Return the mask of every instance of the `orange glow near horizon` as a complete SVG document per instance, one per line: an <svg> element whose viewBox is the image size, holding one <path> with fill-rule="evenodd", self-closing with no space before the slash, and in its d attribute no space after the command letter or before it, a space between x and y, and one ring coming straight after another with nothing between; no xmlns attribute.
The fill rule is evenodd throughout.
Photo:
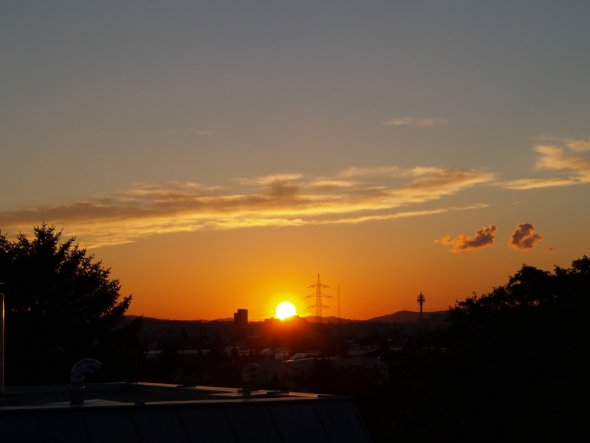
<svg viewBox="0 0 590 443"><path fill-rule="evenodd" d="M325 292L333 298L326 301L325 317L339 315L343 318L361 320L393 313L400 310L419 310L415 299L421 290L426 297L425 312L443 310L474 292L483 293L504 282L509 275L520 268L523 255L499 245L479 251L453 252L432 241L440 235L424 235L431 227L429 220L398 220L393 230L389 222L375 222L368 231L362 226L329 226L270 229L258 228L243 230L160 235L125 245L95 250L96 257L112 269L112 275L122 283L121 295L134 295L128 314L179 320L204 320L227 319L239 308L248 308L250 321L260 321L275 316L278 303L288 300L296 306L299 315L314 314L305 308L314 300L305 299L314 291L308 287L315 282L318 272L329 287ZM529 253L526 258L535 266L550 270L552 264L567 265L568 257L560 251L547 255L540 249ZM452 232L453 220L442 219L436 227L436 232ZM474 219L470 225L484 225ZM340 303L336 300L340 286Z"/></svg>

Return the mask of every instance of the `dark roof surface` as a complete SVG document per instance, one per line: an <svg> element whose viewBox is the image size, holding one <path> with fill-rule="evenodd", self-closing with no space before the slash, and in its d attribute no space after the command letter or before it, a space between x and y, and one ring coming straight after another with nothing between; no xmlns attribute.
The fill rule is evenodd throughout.
<svg viewBox="0 0 590 443"><path fill-rule="evenodd" d="M129 442L368 442L370 439L351 400L343 397L257 391L247 399L237 389L133 384L123 384L102 390L102 399L96 392L87 399L83 406L72 406L58 395L58 401L48 392L38 395L33 403L25 404L26 395L36 394L32 390L8 393L0 410L0 442L106 442L110 443ZM129 386L133 393L125 392L125 386Z"/></svg>

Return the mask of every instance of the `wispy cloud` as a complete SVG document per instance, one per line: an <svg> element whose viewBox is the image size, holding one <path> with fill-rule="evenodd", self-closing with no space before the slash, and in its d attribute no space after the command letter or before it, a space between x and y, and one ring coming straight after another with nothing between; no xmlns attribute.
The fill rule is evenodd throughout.
<svg viewBox="0 0 590 443"><path fill-rule="evenodd" d="M434 167L406 169L396 167L350 168L331 177L308 177L294 172L233 180L231 187L209 186L193 182L170 182L162 184L139 184L128 190L75 203L0 212L0 224L4 232L27 230L43 221L65 227L67 235L75 235L89 247L128 243L142 237L161 233L270 226L299 226L313 224L352 224L406 217L422 216L451 211L481 208L481 204L458 208L446 206L435 209L414 208L410 207L443 199L459 192L493 180L495 174L475 169L455 169Z"/></svg>
<svg viewBox="0 0 590 443"><path fill-rule="evenodd" d="M564 142L565 146L570 150L576 152L590 152L590 138L585 139L565 139Z"/></svg>
<svg viewBox="0 0 590 443"><path fill-rule="evenodd" d="M448 122L445 118L431 117L422 118L410 117L399 117L397 118L393 118L383 122L384 125L389 126L394 126L396 127L405 126L417 128L430 128L444 124Z"/></svg>
<svg viewBox="0 0 590 443"><path fill-rule="evenodd" d="M409 218L421 216L435 215L445 213L457 211L463 211L475 209L480 209L489 207L488 204L479 203L477 204L461 207L438 208L416 211L404 211L388 214L353 217L330 220L325 220L320 224L357 224L375 221L384 221L405 218Z"/></svg>
<svg viewBox="0 0 590 443"><path fill-rule="evenodd" d="M549 172L560 175L531 178L522 178L499 183L505 188L517 190L523 190L576 185L590 183L590 139L556 139L553 144L546 144L534 146L534 150L539 156L535 164L535 170L542 172Z"/></svg>
<svg viewBox="0 0 590 443"><path fill-rule="evenodd" d="M313 188L323 189L346 188L350 188L356 185L358 185L358 181L347 180L336 178L319 177L310 181L309 186Z"/></svg>
<svg viewBox="0 0 590 443"><path fill-rule="evenodd" d="M381 166L379 167L350 167L340 172L339 176L344 178L363 177L395 176L400 176L404 171L404 169L397 166Z"/></svg>
<svg viewBox="0 0 590 443"><path fill-rule="evenodd" d="M275 174L260 176L252 178L248 178L246 177L233 179L237 183L248 185L266 185L279 182L283 183L288 182L294 182L299 180L303 178L303 175L299 173L278 173L280 174Z"/></svg>
<svg viewBox="0 0 590 443"><path fill-rule="evenodd" d="M512 234L510 241L510 245L514 248L520 250L529 249L533 247L535 243L543 239L541 235L535 233L535 229L533 224L527 223L518 224Z"/></svg>
<svg viewBox="0 0 590 443"><path fill-rule="evenodd" d="M441 239L435 241L438 243L448 246L452 246L451 250L455 252L460 252L466 250L476 250L493 244L495 237L496 229L496 225L489 225L491 226L480 228L473 237L469 237L463 234L458 235L454 238L448 235L445 236Z"/></svg>

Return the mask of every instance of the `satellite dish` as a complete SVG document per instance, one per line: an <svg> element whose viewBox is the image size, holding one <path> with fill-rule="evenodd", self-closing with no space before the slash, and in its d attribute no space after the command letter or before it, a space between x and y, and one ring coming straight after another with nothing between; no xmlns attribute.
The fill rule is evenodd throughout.
<svg viewBox="0 0 590 443"><path fill-rule="evenodd" d="M93 373L101 367L102 367L102 363L96 359L88 358L84 358L75 363L71 370L70 401L72 405L83 405L84 401L84 393L85 389L84 382L84 377L89 374Z"/></svg>
<svg viewBox="0 0 590 443"><path fill-rule="evenodd" d="M84 376L91 374L102 367L102 363L96 359L88 358L79 360L72 368L71 373L71 379L74 380L82 379L83 381Z"/></svg>

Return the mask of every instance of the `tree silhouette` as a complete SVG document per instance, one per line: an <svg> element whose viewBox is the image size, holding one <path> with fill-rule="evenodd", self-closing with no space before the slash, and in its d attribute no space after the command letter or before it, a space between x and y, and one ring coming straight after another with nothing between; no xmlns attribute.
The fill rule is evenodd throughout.
<svg viewBox="0 0 590 443"><path fill-rule="evenodd" d="M524 265L507 283L482 296L473 296L457 303L450 313L449 346L449 383L453 386L452 399L457 422L470 429L490 429L495 435L488 436L490 441L502 440L508 436L530 439L549 435L566 440L583 421L577 422L578 411L574 406L583 400L588 388L590 326L587 318L590 307L590 259L585 256L573 262L570 268L555 267L552 273Z"/></svg>
<svg viewBox="0 0 590 443"><path fill-rule="evenodd" d="M70 368L77 359L91 356L108 360L116 355L121 356L120 348L129 346L139 327L139 321L129 323L121 328L122 317L131 302L132 296L120 297L120 284L118 280L110 278L110 271L75 243L75 238L63 240L61 231L57 231L55 227L43 224L34 228L34 237L31 241L22 233L12 242L0 232L0 281L5 282L6 304L6 368L8 383L30 383L67 381Z"/></svg>

